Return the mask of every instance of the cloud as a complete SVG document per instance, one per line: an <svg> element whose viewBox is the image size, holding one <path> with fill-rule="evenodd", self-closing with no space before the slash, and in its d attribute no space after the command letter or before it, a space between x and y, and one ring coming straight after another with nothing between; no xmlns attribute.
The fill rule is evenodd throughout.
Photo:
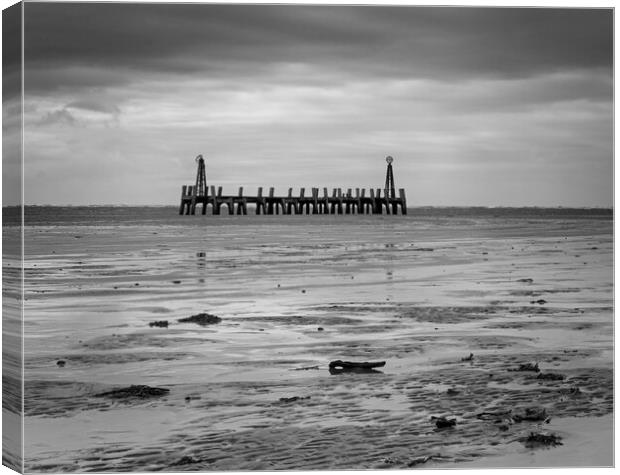
<svg viewBox="0 0 620 475"><path fill-rule="evenodd" d="M70 125L76 125L77 121L75 117L65 108L59 109L46 113L40 120L35 123L38 125L49 125L53 124Z"/></svg>
<svg viewBox="0 0 620 475"><path fill-rule="evenodd" d="M221 71L243 65L248 71L265 69L265 65L295 62L357 74L362 73L379 77L404 76L453 78L527 76L547 71L558 71L584 68L601 68L611 75L613 26L611 9L563 9L342 6L147 4L91 3L69 4L43 2L26 4L26 68L36 68L42 64L69 67L122 68L134 72L144 70L186 73ZM60 78L52 77L48 87L56 87Z"/></svg>
<svg viewBox="0 0 620 475"><path fill-rule="evenodd" d="M120 113L119 107L115 104L101 98L84 98L73 101L66 105L66 108L78 109L89 112L93 112L111 115L115 117Z"/></svg>
<svg viewBox="0 0 620 475"><path fill-rule="evenodd" d="M26 131L28 200L33 203L92 202L176 203L179 186L192 181L197 153L207 156L209 182L230 188L268 186L285 191L290 186L381 186L385 155L394 155L397 185L411 190L411 204L612 204L612 40L611 10L313 6L85 3L26 3Z"/></svg>

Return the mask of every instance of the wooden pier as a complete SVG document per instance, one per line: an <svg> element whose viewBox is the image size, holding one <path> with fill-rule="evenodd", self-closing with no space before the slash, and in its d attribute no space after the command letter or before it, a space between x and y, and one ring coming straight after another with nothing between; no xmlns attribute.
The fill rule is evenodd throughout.
<svg viewBox="0 0 620 475"><path fill-rule="evenodd" d="M385 188L368 189L348 188L345 193L342 188L333 188L330 196L327 188L322 188L322 195L319 188L311 188L307 196L305 188L301 188L297 195L293 195L293 188L289 188L286 196L276 196L273 187L269 188L268 195L263 195L263 187L259 187L256 196L247 196L243 194L243 187L240 187L236 195L224 195L221 187L207 186L204 159L197 156L198 167L196 184L182 186L179 214L195 215L197 208L201 207L201 213L206 215L209 205L213 215L221 215L225 207L229 215L248 215L248 205L254 205L256 215L327 214L396 214L407 215L405 189L399 189L397 198L394 187L391 160L389 156Z"/></svg>

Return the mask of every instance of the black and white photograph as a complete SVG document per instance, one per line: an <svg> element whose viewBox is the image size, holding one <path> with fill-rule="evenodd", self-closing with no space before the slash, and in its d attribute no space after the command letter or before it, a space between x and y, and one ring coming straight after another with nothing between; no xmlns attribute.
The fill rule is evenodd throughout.
<svg viewBox="0 0 620 475"><path fill-rule="evenodd" d="M546 6L295 3L30 1L2 3L2 463L20 473L200 472L580 468L614 467L614 5Z"/></svg>

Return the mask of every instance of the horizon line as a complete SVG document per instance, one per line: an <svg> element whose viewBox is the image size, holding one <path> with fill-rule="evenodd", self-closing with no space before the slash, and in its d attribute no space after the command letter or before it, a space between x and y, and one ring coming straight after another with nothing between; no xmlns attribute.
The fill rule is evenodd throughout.
<svg viewBox="0 0 620 475"><path fill-rule="evenodd" d="M537 209L590 209L613 210L615 206L593 205L416 205L412 206L407 206L407 209L424 209L435 208L439 209L454 208L473 208L496 209L522 209L526 208ZM3 205L2 209L10 208L29 207L44 207L67 208L83 208L87 207L96 208L166 208L170 207L175 208L179 206L176 204L150 204L146 205L138 204L48 204L17 204L15 205Z"/></svg>

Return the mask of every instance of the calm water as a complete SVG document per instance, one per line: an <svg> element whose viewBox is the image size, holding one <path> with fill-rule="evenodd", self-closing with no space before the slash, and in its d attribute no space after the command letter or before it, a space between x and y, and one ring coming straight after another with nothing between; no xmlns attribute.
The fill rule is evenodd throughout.
<svg viewBox="0 0 620 475"><path fill-rule="evenodd" d="M392 216L347 215L343 216L326 215L318 216L257 216L252 214L242 217L222 215L218 216L179 216L177 206L161 207L98 206L73 207L53 206L27 206L24 213L25 224L33 226L60 225L189 225L194 226L222 224L257 222L270 222L275 220L280 223L335 222L343 220L358 222L375 222L379 219L396 219ZM613 210L598 208L497 208L475 207L417 207L408 209L408 216L398 216L398 221L409 221L422 219L461 218L465 219L486 218L523 219L613 219ZM3 225L18 225L20 221L20 207L3 207Z"/></svg>

